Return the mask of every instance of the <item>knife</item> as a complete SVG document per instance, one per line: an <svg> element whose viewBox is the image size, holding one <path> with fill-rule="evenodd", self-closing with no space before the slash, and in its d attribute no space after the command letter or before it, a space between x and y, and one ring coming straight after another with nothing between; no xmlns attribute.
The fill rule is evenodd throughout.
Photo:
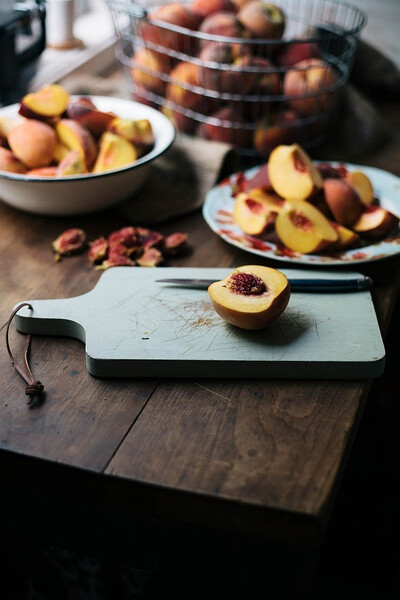
<svg viewBox="0 0 400 600"><path fill-rule="evenodd" d="M371 288L373 282L371 278L367 276L359 276L346 279L318 278L314 279L294 278L289 278L290 285L293 292L350 292L366 290ZM182 278L168 278L156 280L159 283L174 284L178 286L205 290L213 283L218 280Z"/></svg>

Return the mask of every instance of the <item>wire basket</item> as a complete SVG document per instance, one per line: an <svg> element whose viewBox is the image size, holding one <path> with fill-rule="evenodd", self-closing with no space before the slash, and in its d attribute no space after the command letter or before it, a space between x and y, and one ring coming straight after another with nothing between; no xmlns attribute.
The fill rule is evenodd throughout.
<svg viewBox="0 0 400 600"><path fill-rule="evenodd" d="M277 144L297 142L308 148L318 145L325 140L340 104L341 93L349 77L360 34L366 22L365 14L359 9L339 0L277 0L274 4L280 7L285 17L285 31L281 39L261 39L239 36L234 27L210 32L204 25L190 24L184 27L161 20L160 15L168 13L170 3L150 0L146 4L124 0L107 0L117 37L116 54L124 68L126 83L133 99L161 109L174 123L178 130L235 145L245 156L266 156ZM180 8L191 8L190 2L180 2ZM232 12L230 20L233 24L237 16Z"/></svg>

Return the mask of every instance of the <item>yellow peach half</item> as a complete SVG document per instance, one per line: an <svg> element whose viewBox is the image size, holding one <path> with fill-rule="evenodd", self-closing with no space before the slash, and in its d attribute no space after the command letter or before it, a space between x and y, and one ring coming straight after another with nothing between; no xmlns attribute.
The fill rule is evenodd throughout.
<svg viewBox="0 0 400 600"><path fill-rule="evenodd" d="M67 91L61 86L57 84L52 84L42 88L36 92L25 95L21 102L19 111L21 115L31 118L50 118L59 116L63 114L67 107L70 97Z"/></svg>
<svg viewBox="0 0 400 600"><path fill-rule="evenodd" d="M222 280L211 284L208 288L208 292L215 310L223 319L235 326L243 329L252 330L262 329L274 323L285 309L289 301L290 295L290 283L283 273L273 268L255 265L237 267L229 276Z"/></svg>
<svg viewBox="0 0 400 600"><path fill-rule="evenodd" d="M328 245L338 240L338 234L335 229L324 215L313 205L305 201L299 201L291 200L286 202L283 208L277 217L275 224L276 233L280 241L288 248L296 252L304 254L316 252L322 249Z"/></svg>
<svg viewBox="0 0 400 600"><path fill-rule="evenodd" d="M251 235L260 235L266 231L275 221L276 215L280 211L282 204L281 200L272 194L268 195L260 189L255 189L248 193L244 192L240 193L236 198L233 211L233 218L236 224L241 228L244 233Z"/></svg>
<svg viewBox="0 0 400 600"><path fill-rule="evenodd" d="M372 184L370 180L366 174L361 171L352 171L347 173L345 177L346 182L355 190L359 197L361 201L364 205L369 205L373 202L374 196L374 192Z"/></svg>
<svg viewBox="0 0 400 600"><path fill-rule="evenodd" d="M290 145L281 145L276 147L271 153L268 162L268 177L273 188L278 195L286 199L305 200L321 189L323 185L322 177L306 152L297 144Z"/></svg>

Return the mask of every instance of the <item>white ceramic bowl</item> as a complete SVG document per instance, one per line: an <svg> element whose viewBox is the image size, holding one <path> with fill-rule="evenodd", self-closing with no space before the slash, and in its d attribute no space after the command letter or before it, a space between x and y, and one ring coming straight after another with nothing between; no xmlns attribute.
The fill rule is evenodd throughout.
<svg viewBox="0 0 400 600"><path fill-rule="evenodd" d="M149 174L151 162L165 152L174 141L175 131L171 122L161 112L142 104L133 101L111 97L91 96L95 105L102 111L113 111L118 117L140 119L145 118L150 121L155 135L155 145L151 151L131 165L104 173L88 174L64 177L33 177L0 171L0 199L18 209L37 214L62 216L92 213L112 206L132 197L145 182ZM0 109L0 116L17 116L19 104L14 104ZM72 99L79 97L74 95Z"/></svg>

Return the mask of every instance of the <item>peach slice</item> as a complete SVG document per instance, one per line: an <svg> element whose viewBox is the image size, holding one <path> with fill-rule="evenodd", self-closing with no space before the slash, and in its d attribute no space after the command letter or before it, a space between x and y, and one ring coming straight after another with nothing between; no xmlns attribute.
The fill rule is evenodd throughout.
<svg viewBox="0 0 400 600"><path fill-rule="evenodd" d="M290 299L290 284L285 275L276 269L255 265L239 267L223 280L213 283L208 287L208 292L215 310L222 318L233 325L243 329L252 330L262 329L274 323L285 309Z"/></svg>
<svg viewBox="0 0 400 600"><path fill-rule="evenodd" d="M251 235L260 235L266 231L275 221L277 213L281 210L282 201L272 194L266 194L260 189L256 189L249 193L240 193L236 198L233 211L233 218L236 224L241 228L244 233Z"/></svg>
<svg viewBox="0 0 400 600"><path fill-rule="evenodd" d="M27 169L26 168L21 161L16 158L12 152L6 148L0 147L0 170L12 173L17 173L22 174L26 173Z"/></svg>
<svg viewBox="0 0 400 600"><path fill-rule="evenodd" d="M287 199L305 200L323 187L323 181L319 172L312 162L307 153L297 144L290 145L281 145L276 147L271 153L268 162L268 174L272 187L278 195Z"/></svg>
<svg viewBox="0 0 400 600"><path fill-rule="evenodd" d="M136 161L138 157L136 149L134 147L129 141L122 137L106 131L102 136L100 140L98 157L93 168L93 173L99 173L123 167L128 165Z"/></svg>
<svg viewBox="0 0 400 600"><path fill-rule="evenodd" d="M373 202L374 198L374 192L372 184L370 180L367 175L360 171L354 171L350 172L347 172L345 176L345 181L355 190L363 204L368 206Z"/></svg>
<svg viewBox="0 0 400 600"><path fill-rule="evenodd" d="M363 206L357 193L344 179L328 179L324 179L323 187L325 200L331 211L336 222L346 227L351 227L359 218L363 210Z"/></svg>
<svg viewBox="0 0 400 600"><path fill-rule="evenodd" d="M89 171L97 157L97 145L92 135L88 129L81 124L71 119L61 119L56 126L56 132L58 136L59 142L65 146L70 150L77 150L83 162L85 163L87 169Z"/></svg>
<svg viewBox="0 0 400 600"><path fill-rule="evenodd" d="M150 151L154 144L155 139L151 123L146 119L134 120L119 118L114 118L108 126L108 131L109 131L126 139L134 145L140 156Z"/></svg>
<svg viewBox="0 0 400 600"><path fill-rule="evenodd" d="M52 119L62 115L66 110L70 97L66 90L61 86L57 84L52 84L42 88L39 91L25 95L20 102L19 114L28 118L43 119Z"/></svg>
<svg viewBox="0 0 400 600"><path fill-rule="evenodd" d="M13 153L16 157L28 167L33 168L49 165L53 158L56 141L56 134L50 125L38 120L26 119L12 129L8 136L8 142Z"/></svg>
<svg viewBox="0 0 400 600"><path fill-rule="evenodd" d="M337 241L327 247L326 250L329 253L340 251L355 245L358 241L360 236L355 232L331 220L330 222L332 226L338 234L338 238Z"/></svg>
<svg viewBox="0 0 400 600"><path fill-rule="evenodd" d="M305 201L290 200L286 202L276 219L275 228L278 237L285 246L293 251L305 254L317 252L332 243L338 241L338 234L335 229L324 215L315 207L311 204Z"/></svg>
<svg viewBox="0 0 400 600"><path fill-rule="evenodd" d="M82 174L86 172L85 164L82 158L77 150L72 150L67 154L59 164L56 171L56 176L60 177L67 176Z"/></svg>
<svg viewBox="0 0 400 600"><path fill-rule="evenodd" d="M104 132L115 117L115 114L98 110L90 100L85 98L81 98L68 104L67 109L67 118L77 121L89 129L95 136L99 136Z"/></svg>
<svg viewBox="0 0 400 600"><path fill-rule="evenodd" d="M366 206L360 217L352 227L355 232L370 237L380 237L388 234L399 224L399 218L382 207L378 206Z"/></svg>

